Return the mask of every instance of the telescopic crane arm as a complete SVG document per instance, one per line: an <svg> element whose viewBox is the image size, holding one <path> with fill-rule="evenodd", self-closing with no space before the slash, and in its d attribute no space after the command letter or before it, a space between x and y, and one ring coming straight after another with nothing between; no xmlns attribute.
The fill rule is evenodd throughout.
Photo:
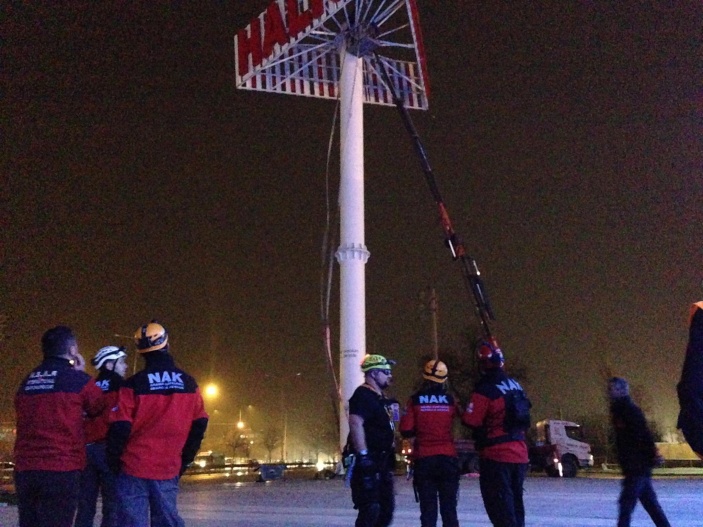
<svg viewBox="0 0 703 527"><path fill-rule="evenodd" d="M479 320L483 337L492 342L498 348L497 340L493 334L489 323L495 319L477 264L474 258L467 254L464 245L454 230L445 204L441 195L424 147L407 110L402 100L397 94L393 84L381 59L376 54L375 59L383 80L392 94L394 103L400 114L403 124L410 136L415 150L419 158L424 175L432 196L438 207L441 224L444 233L445 243L451 252L452 258L460 263L462 275L468 292L473 299L476 314Z"/></svg>

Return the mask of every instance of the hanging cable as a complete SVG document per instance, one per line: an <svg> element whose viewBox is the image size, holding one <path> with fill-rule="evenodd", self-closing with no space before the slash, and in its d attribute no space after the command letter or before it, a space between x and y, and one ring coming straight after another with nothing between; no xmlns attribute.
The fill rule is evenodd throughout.
<svg viewBox="0 0 703 527"><path fill-rule="evenodd" d="M339 217L338 211L339 207L335 207L335 213L331 214L330 187L330 174L331 154L334 141L337 117L340 109L340 101L338 96L334 113L328 146L325 177L326 216L321 251L320 311L321 315L323 354L324 352L328 373L333 381L330 390L330 396L336 423L339 422L340 391L339 384L335 371L332 353L331 337L330 310L331 293L333 278L335 246L335 240L333 228L337 225Z"/></svg>

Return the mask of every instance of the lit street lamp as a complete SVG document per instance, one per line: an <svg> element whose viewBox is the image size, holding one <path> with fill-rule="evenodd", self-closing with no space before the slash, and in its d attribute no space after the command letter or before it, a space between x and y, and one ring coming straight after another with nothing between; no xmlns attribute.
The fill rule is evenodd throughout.
<svg viewBox="0 0 703 527"><path fill-rule="evenodd" d="M242 420L241 410L240 408L239 415L239 419L236 426L237 426L238 429L241 430L244 428L245 424Z"/></svg>
<svg viewBox="0 0 703 527"><path fill-rule="evenodd" d="M204 394L207 399L214 399L218 396L219 392L219 389L217 385L213 383L209 383L205 386L204 390Z"/></svg>

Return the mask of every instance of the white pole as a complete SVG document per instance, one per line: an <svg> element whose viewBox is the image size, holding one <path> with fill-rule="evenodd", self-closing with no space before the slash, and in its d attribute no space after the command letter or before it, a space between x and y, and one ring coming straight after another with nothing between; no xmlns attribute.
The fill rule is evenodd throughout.
<svg viewBox="0 0 703 527"><path fill-rule="evenodd" d="M365 245L364 216L364 163L363 138L363 60L342 49L342 67L340 83L340 138L341 144L340 165L340 245L336 254L340 267L340 424L340 449L345 445L349 431L348 420L348 402L354 391L364 380L359 366L366 351L365 294L365 266L370 254Z"/></svg>

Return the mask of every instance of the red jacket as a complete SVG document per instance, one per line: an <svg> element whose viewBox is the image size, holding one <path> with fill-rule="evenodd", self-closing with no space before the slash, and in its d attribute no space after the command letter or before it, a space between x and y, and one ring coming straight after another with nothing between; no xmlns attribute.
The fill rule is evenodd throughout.
<svg viewBox="0 0 703 527"><path fill-rule="evenodd" d="M96 383L103 392L105 403L104 411L100 415L93 417L87 417L85 421L85 440L86 444L103 441L106 439L109 425L109 416L112 409L117 405L118 392L119 388L123 382L123 378L118 374L112 371L106 370L101 372L96 379Z"/></svg>
<svg viewBox="0 0 703 527"><path fill-rule="evenodd" d="M415 437L413 458L419 458L437 455L457 456L452 433L453 420L458 413L454 397L443 389L441 385L434 383L437 387L428 387L417 392L408 401L405 412L400 421L400 431L403 437Z"/></svg>
<svg viewBox="0 0 703 527"><path fill-rule="evenodd" d="M17 420L17 433L14 454L17 471L38 470L63 472L84 469L86 462L84 426L84 415L98 415L104 408L103 393L87 373L75 370L67 359L51 357L46 359L23 380L16 394L15 405Z"/></svg>
<svg viewBox="0 0 703 527"><path fill-rule="evenodd" d="M514 389L522 389L516 380L510 378L501 370L493 370L482 376L478 382L471 396L469 404L461 420L467 425L478 431L485 441L505 436L506 432L503 428L505 417L505 401L503 394L507 391ZM476 441L480 457L500 462L511 463L528 463L529 460L527 446L524 440L514 440L483 447L480 446L481 441Z"/></svg>
<svg viewBox="0 0 703 527"><path fill-rule="evenodd" d="M147 366L125 381L119 392L117 405L110 414L107 451L108 461L114 467L117 457L121 462L121 470L127 474L143 479L164 480L178 476L184 466L193 460L203 438L208 418L198 386L193 378L175 365L171 356L166 353L153 352L147 355Z"/></svg>

